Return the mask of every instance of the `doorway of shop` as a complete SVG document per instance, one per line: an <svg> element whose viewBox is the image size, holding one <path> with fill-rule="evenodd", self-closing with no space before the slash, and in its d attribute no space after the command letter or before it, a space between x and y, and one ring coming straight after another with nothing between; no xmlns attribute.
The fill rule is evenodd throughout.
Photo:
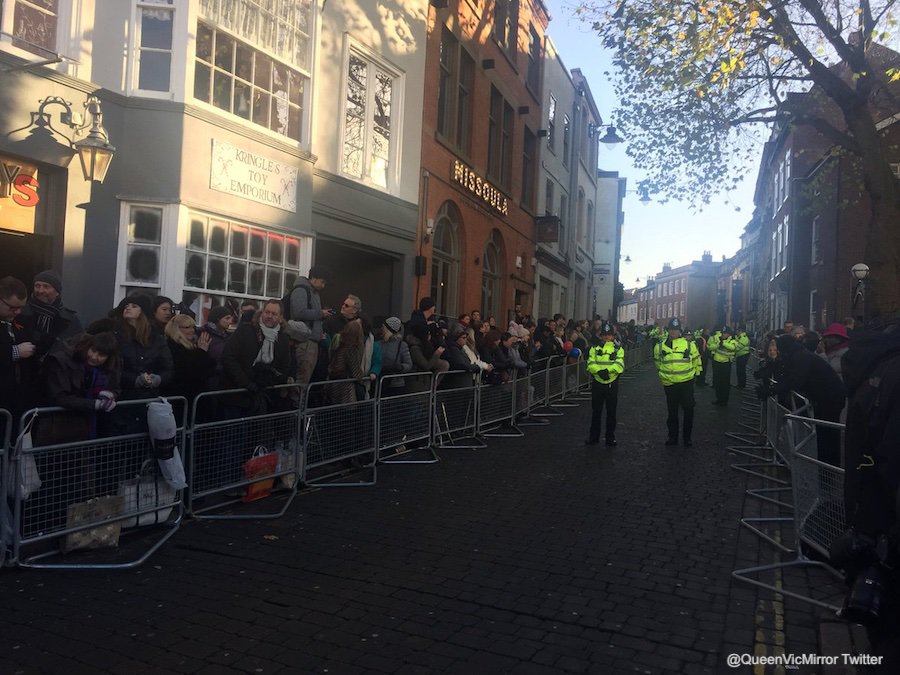
<svg viewBox="0 0 900 675"><path fill-rule="evenodd" d="M7 276L12 276L20 280L30 289L33 277L40 272L52 267L52 237L43 235L25 234L0 229L0 278Z"/></svg>
<svg viewBox="0 0 900 675"><path fill-rule="evenodd" d="M386 317L397 311L400 300L399 289L394 289L395 269L399 259L375 250L362 250L346 243L319 238L316 243L315 256L315 263L326 265L332 269L332 276L322 294L322 306L339 310L342 301L349 294L358 295L362 301L364 314L369 317Z"/></svg>

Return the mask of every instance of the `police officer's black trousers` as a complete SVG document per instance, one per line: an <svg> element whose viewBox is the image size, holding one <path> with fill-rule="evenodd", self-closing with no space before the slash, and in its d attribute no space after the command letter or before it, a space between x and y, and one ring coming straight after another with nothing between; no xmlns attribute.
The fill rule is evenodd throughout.
<svg viewBox="0 0 900 675"><path fill-rule="evenodd" d="M716 398L716 402L723 404L727 404L730 392L731 368L731 362L721 362L714 360L712 361L713 373L713 382Z"/></svg>
<svg viewBox="0 0 900 675"><path fill-rule="evenodd" d="M686 441L691 439L695 404L693 380L664 386L668 411L667 424L669 440L677 440L679 431L679 407L684 411L683 420L683 437Z"/></svg>
<svg viewBox="0 0 900 675"><path fill-rule="evenodd" d="M607 385L594 380L592 384L592 415L589 436L590 441L599 439L602 426L601 422L604 405L606 406L606 425L605 440L614 440L617 420L616 416L618 392L618 379Z"/></svg>
<svg viewBox="0 0 900 675"><path fill-rule="evenodd" d="M746 369L749 358L749 353L736 357L735 361L736 367L737 384L738 388L743 389L746 387Z"/></svg>

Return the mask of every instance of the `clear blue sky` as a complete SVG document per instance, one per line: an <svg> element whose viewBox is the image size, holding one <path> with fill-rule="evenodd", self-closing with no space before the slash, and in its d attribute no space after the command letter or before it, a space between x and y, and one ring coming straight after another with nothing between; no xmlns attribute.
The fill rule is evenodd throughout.
<svg viewBox="0 0 900 675"><path fill-rule="evenodd" d="M628 193L624 203L625 218L621 254L630 256L632 262L620 266L620 280L626 288L635 288L637 279L658 273L666 261L677 267L699 258L705 250L711 251L715 260L732 256L740 247L740 235L752 214L754 189L758 164L747 167L747 174L740 188L730 194L728 204L724 195L705 207L702 212L692 212L688 205L676 202L640 204L638 194ZM594 99L605 122L615 122L614 111L617 106L611 80L603 73L608 70L614 78L607 55L601 47L598 39L585 24L573 17L570 0L544 0L552 16L548 32L567 69L579 68L588 79ZM628 180L628 189L635 188L644 175L633 167L625 151L625 144L613 146L611 150L601 150L599 161L600 169L618 172Z"/></svg>

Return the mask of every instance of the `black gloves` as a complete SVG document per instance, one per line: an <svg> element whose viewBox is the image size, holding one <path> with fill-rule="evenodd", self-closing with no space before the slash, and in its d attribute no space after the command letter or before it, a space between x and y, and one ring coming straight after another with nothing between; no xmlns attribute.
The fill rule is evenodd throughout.
<svg viewBox="0 0 900 675"><path fill-rule="evenodd" d="M603 369L598 371L597 370L597 375L602 379L608 379L610 374L608 369Z"/></svg>

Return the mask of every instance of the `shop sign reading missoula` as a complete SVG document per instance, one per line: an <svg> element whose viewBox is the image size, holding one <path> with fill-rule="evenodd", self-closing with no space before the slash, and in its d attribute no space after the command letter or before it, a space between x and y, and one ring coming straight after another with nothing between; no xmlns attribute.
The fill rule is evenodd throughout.
<svg viewBox="0 0 900 675"><path fill-rule="evenodd" d="M455 159L453 169L453 181L460 184L470 192L503 215L508 215L508 200L499 190L486 180L477 175L474 171L462 162Z"/></svg>
<svg viewBox="0 0 900 675"><path fill-rule="evenodd" d="M298 172L297 168L214 139L212 147L212 155L210 185L212 189L238 196L291 212L296 212L296 193Z"/></svg>

